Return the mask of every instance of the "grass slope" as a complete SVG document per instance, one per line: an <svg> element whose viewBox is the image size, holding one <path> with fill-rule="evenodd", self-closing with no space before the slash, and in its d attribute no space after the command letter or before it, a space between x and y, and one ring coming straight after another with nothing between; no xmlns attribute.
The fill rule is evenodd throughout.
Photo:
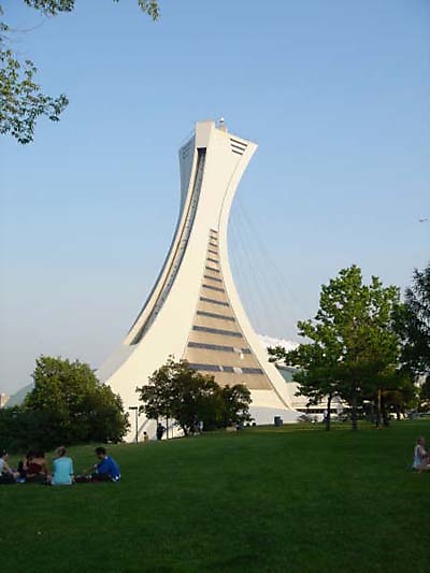
<svg viewBox="0 0 430 573"><path fill-rule="evenodd" d="M430 423L404 421L384 431L362 430L355 434L345 429L326 433L320 429L301 430L294 426L280 429L251 429L238 434L218 434L159 443L111 446L110 452L120 464L124 478L117 484L83 484L60 488L25 485L0 487L0 569L9 572L96 572L301 572L430 572L429 474L419 475L409 471L413 446L417 435L430 433ZM94 463L93 446L71 449L77 470Z"/></svg>

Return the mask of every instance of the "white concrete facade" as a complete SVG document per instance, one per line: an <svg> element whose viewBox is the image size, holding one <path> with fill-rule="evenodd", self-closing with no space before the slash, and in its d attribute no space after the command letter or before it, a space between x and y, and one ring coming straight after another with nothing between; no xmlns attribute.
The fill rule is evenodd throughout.
<svg viewBox="0 0 430 573"><path fill-rule="evenodd" d="M298 413L293 409L284 380L275 367L267 361L266 352L253 329L243 308L235 287L229 263L227 240L228 220L233 199L240 180L257 147L254 143L228 133L223 124L217 127L212 120L196 123L195 134L179 151L181 190L180 210L175 235L161 272L144 306L124 340L97 372L99 379L108 384L122 397L126 409L137 404L136 387L146 384L150 375L172 355L177 359L186 358L195 369L213 375L220 385L243 383L250 389L253 401L251 411L258 423L271 423L274 415L280 415L284 421L295 421ZM141 419L140 430L151 430L151 425Z"/></svg>

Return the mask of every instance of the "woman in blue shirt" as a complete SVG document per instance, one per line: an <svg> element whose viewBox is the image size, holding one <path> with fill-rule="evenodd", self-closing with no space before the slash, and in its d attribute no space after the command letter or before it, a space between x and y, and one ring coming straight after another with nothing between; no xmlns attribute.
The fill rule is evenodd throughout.
<svg viewBox="0 0 430 573"><path fill-rule="evenodd" d="M54 461L53 466L53 474L51 482L52 485L71 485L73 482L74 471L73 466L73 462L71 458L66 456L66 449L63 447L59 447L57 450L57 457Z"/></svg>

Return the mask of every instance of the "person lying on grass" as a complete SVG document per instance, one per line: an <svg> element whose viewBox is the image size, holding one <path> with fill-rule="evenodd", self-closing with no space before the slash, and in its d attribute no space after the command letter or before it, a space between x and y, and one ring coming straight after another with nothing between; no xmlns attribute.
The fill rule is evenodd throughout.
<svg viewBox="0 0 430 573"><path fill-rule="evenodd" d="M76 481L78 483L109 481L117 482L121 478L119 467L113 458L107 455L106 449L103 447L96 447L95 453L99 460L99 462L93 466L93 472L89 475L83 475L77 476Z"/></svg>
<svg viewBox="0 0 430 573"><path fill-rule="evenodd" d="M0 484L2 485L11 484L15 484L16 479L19 475L18 472L14 472L10 467L8 463L8 453L4 450L0 450Z"/></svg>
<svg viewBox="0 0 430 573"><path fill-rule="evenodd" d="M419 472L430 470L430 463L429 456L425 448L425 438L420 436L417 440L414 452L413 469Z"/></svg>
<svg viewBox="0 0 430 573"><path fill-rule="evenodd" d="M74 477L73 476L74 472L72 459L66 455L66 449L62 446L57 449L57 457L54 461L53 466L53 475L51 481L50 480L51 485L72 485Z"/></svg>

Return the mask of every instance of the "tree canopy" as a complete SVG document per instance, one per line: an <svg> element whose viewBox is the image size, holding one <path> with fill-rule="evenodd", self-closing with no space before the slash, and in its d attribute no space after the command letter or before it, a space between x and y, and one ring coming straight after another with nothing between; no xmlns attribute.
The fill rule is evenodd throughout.
<svg viewBox="0 0 430 573"><path fill-rule="evenodd" d="M17 139L18 143L25 144L33 142L35 126L40 117L44 116L53 121L58 121L69 102L65 94L54 97L44 94L42 88L36 81L37 69L33 62L28 59L21 61L19 57L11 47L10 37L11 31L8 25L2 21L0 27L0 134L9 134ZM75 6L75 0L23 0L28 6L37 10L47 16L54 16L62 12L72 12ZM159 6L157 0L137 0L138 7L153 20L157 20L159 16ZM0 4L0 15L3 19L3 10ZM119 0L112 0L117 4Z"/></svg>
<svg viewBox="0 0 430 573"><path fill-rule="evenodd" d="M139 394L139 400L143 403L140 409L148 418L158 420L162 418L173 420L179 425L186 435L192 433L197 423L202 420L205 429L225 427L231 424L242 424L251 420L249 413L249 405L251 401L249 389L242 385L222 388L215 382L213 377L202 375L191 368L186 360L175 362L173 358L169 357L166 363L153 373L149 380L149 384L136 389Z"/></svg>
<svg viewBox="0 0 430 573"><path fill-rule="evenodd" d="M98 441L103 443L121 441L129 426L120 397L112 392L110 387L100 384L90 367L78 361L71 362L63 359L42 356L36 360L36 366L33 374L34 388L27 396L22 407L0 409L0 416L3 420L3 428L6 433L5 447L14 448L42 448L46 449L63 444L68 445Z"/></svg>
<svg viewBox="0 0 430 573"><path fill-rule="evenodd" d="M414 374L430 374L430 261L422 271L415 269L413 274L412 285L405 290L404 303L397 313L396 320L396 327L402 340L402 360L405 366Z"/></svg>
<svg viewBox="0 0 430 573"><path fill-rule="evenodd" d="M357 429L357 408L360 401L372 395L378 407L382 389L397 387L396 370L399 357L399 339L392 327L394 309L400 304L398 287L384 287L378 277L372 277L369 285L363 284L362 274L357 265L339 271L339 275L321 288L319 308L313 320L298 321L299 335L311 341L303 343L297 349L287 352L282 347L270 350L273 359L283 359L287 365L300 367L300 371L295 377L299 385L299 391L315 402L326 396L330 399L335 393L351 406L353 428Z"/></svg>

